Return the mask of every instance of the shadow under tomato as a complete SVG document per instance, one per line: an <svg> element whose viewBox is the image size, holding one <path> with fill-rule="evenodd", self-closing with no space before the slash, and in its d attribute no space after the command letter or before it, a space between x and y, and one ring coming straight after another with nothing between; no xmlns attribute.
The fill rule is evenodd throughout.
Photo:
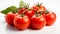
<svg viewBox="0 0 60 34"><path fill-rule="evenodd" d="M40 29L36 29L30 26L27 28L30 30L42 30Z"/></svg>
<svg viewBox="0 0 60 34"><path fill-rule="evenodd" d="M23 30L19 30L13 26L9 25L7 25L6 28L6 30L11 31L21 31Z"/></svg>
<svg viewBox="0 0 60 34"><path fill-rule="evenodd" d="M15 26L7 25L6 27L6 31L21 31L30 30L34 31L37 30L41 30L39 29L35 29L31 27L31 26L24 30L20 30L14 27Z"/></svg>

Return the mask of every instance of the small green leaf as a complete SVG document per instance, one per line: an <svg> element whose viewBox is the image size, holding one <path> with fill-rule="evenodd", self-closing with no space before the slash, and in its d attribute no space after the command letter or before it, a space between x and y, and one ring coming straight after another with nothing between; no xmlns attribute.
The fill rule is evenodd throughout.
<svg viewBox="0 0 60 34"><path fill-rule="evenodd" d="M18 11L17 7L13 6L11 6L1 11L1 13L6 14L10 12L18 12Z"/></svg>

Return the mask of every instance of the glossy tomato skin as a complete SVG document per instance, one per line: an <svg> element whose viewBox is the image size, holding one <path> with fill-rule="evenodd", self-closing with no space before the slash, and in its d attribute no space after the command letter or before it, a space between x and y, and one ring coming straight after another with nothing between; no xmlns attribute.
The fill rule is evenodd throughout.
<svg viewBox="0 0 60 34"><path fill-rule="evenodd" d="M27 9L24 8L20 8L22 9L19 9L18 13L21 14Z"/></svg>
<svg viewBox="0 0 60 34"><path fill-rule="evenodd" d="M10 12L6 15L5 19L8 24L13 26L13 22L14 18L17 14L12 14L14 13Z"/></svg>
<svg viewBox="0 0 60 34"><path fill-rule="evenodd" d="M27 29L30 23L30 21L28 17L26 16L22 17L18 16L16 16L14 20L14 25L17 29L22 30L23 30Z"/></svg>
<svg viewBox="0 0 60 34"><path fill-rule="evenodd" d="M46 21L44 15L43 17L42 15L38 17L34 16L31 18L31 26L33 29L37 29L37 30L41 29L46 25Z"/></svg>
<svg viewBox="0 0 60 34"><path fill-rule="evenodd" d="M46 24L47 26L51 26L56 20L56 14L55 13L50 11L48 14L44 15L46 19Z"/></svg>
<svg viewBox="0 0 60 34"><path fill-rule="evenodd" d="M26 11L26 14L29 18L30 20L31 18L34 14L34 10L28 10L30 11Z"/></svg>

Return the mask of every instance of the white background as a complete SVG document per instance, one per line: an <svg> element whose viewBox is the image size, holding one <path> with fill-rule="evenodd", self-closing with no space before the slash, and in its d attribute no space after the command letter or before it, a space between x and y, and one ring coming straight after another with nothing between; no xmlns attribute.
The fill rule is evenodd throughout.
<svg viewBox="0 0 60 34"><path fill-rule="evenodd" d="M57 18L55 22L52 26L45 26L43 29L39 30L33 30L27 29L23 31L21 31L13 27L6 24L4 16L6 16L0 13L0 34L60 34L60 0L24 0L24 2L30 3L30 5L31 7L34 3L39 2L41 3L42 2L45 7L50 10L56 13ZM19 4L20 0L0 0L0 11L10 6L15 5L13 6L19 7Z"/></svg>

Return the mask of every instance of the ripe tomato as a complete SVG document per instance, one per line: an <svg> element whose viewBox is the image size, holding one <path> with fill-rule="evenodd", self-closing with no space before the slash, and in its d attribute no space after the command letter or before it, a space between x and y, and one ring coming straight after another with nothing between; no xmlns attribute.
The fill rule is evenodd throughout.
<svg viewBox="0 0 60 34"><path fill-rule="evenodd" d="M35 11L39 10L39 7L35 6L34 6L31 8Z"/></svg>
<svg viewBox="0 0 60 34"><path fill-rule="evenodd" d="M44 15L46 19L46 25L49 26L53 24L55 22L56 18L56 14L54 12L50 12L46 14L44 14Z"/></svg>
<svg viewBox="0 0 60 34"><path fill-rule="evenodd" d="M24 8L20 8L22 9L19 9L18 13L21 14L27 9Z"/></svg>
<svg viewBox="0 0 60 34"><path fill-rule="evenodd" d="M34 10L28 10L27 12L26 10L26 14L31 20L31 18L34 14Z"/></svg>
<svg viewBox="0 0 60 34"><path fill-rule="evenodd" d="M44 16L43 15L39 16L32 15L34 16L31 18L31 27L34 29L41 29L46 25L46 21Z"/></svg>
<svg viewBox="0 0 60 34"><path fill-rule="evenodd" d="M23 16L23 17L19 15L15 17L14 21L14 25L17 29L22 30L27 29L29 27L30 21L28 17L27 16Z"/></svg>
<svg viewBox="0 0 60 34"><path fill-rule="evenodd" d="M35 12L38 11L38 15L39 14L42 12L46 11L46 8L43 6L34 6L32 7Z"/></svg>
<svg viewBox="0 0 60 34"><path fill-rule="evenodd" d="M19 14L14 14L11 12L10 12L6 15L5 19L8 24L13 26L13 23L14 17L18 15Z"/></svg>

